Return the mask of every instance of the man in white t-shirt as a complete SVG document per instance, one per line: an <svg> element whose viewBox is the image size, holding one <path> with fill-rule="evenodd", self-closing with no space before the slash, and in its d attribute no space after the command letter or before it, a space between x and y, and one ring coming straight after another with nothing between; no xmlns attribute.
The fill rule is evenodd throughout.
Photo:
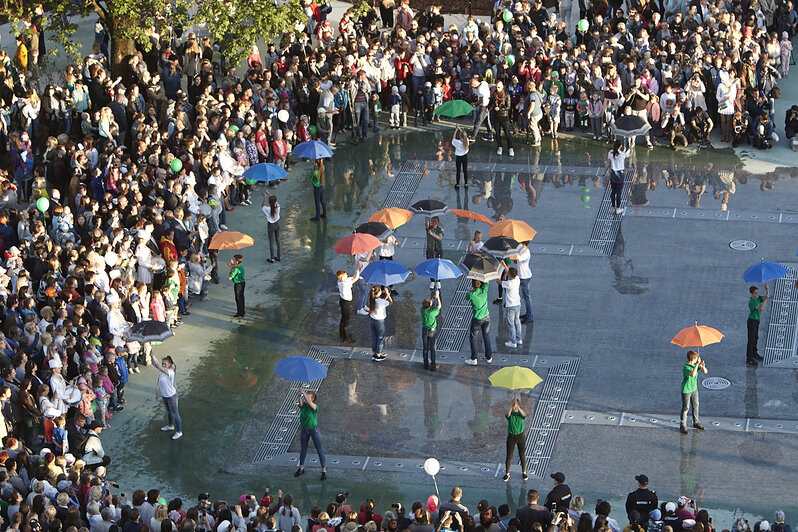
<svg viewBox="0 0 798 532"><path fill-rule="evenodd" d="M353 278L344 270L339 270L337 273L339 296L339 304L341 312L341 316L339 324L339 336L342 341L348 343L354 343L349 331L349 326L351 311L351 305L353 298L353 293L352 288L354 284L360 277L360 271L358 270Z"/></svg>
<svg viewBox="0 0 798 532"><path fill-rule="evenodd" d="M504 292L504 297L505 315L508 325L509 337L509 341L505 342L506 347L514 348L523 343L522 338L520 315L521 302L520 291L520 280L518 276L518 270L512 266L507 273L506 279L501 282Z"/></svg>
<svg viewBox="0 0 798 532"><path fill-rule="evenodd" d="M527 323L533 321L533 314L530 294L529 291L529 285L532 275L530 264L531 254L528 247L529 242L527 241L522 243L523 245L522 249L518 256L517 264L518 274L520 281L520 297L523 302L525 311L520 320L521 323Z"/></svg>
<svg viewBox="0 0 798 532"><path fill-rule="evenodd" d="M492 140L492 129L490 117L490 103L491 97L489 84L485 81L481 81L477 74L471 79L471 87L477 99L475 110L474 128L473 128L470 140L473 141L476 137L483 122L487 119L488 140Z"/></svg>

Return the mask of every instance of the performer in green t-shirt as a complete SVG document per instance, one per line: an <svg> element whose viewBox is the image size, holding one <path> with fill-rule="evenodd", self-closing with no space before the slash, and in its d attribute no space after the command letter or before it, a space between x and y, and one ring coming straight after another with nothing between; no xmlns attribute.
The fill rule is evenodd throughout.
<svg viewBox="0 0 798 532"><path fill-rule="evenodd" d="M518 398L513 398L510 406L505 416L508 421L508 431L506 443L506 472L503 478L504 483L508 481L510 477L510 470L515 448L517 446L521 464L523 480L527 480L525 444L525 420L526 414L522 408Z"/></svg>
<svg viewBox="0 0 798 532"><path fill-rule="evenodd" d="M423 360L424 368L433 371L437 371L436 358L436 350L437 318L441 310L442 305L439 291L435 289L435 297L425 299L422 303L420 311L422 319L422 332Z"/></svg>
<svg viewBox="0 0 798 532"><path fill-rule="evenodd" d="M683 379L681 387L682 401L681 422L680 429L681 433L686 434L688 433L686 422L688 411L692 403L692 411L693 427L698 430L706 430L699 420L699 399L697 381L697 376L698 370L707 374L707 369L705 363L696 351L690 350L687 354L687 362L683 367Z"/></svg>
<svg viewBox="0 0 798 532"><path fill-rule="evenodd" d="M312 439L317 452L322 470L320 480L326 480L327 476L326 469L326 459L321 440L317 417L318 411L317 397L316 393L306 391L301 387L299 388L300 424L300 445L301 443L299 466L294 475L296 478L305 473L304 464L308 448L309 440Z"/></svg>

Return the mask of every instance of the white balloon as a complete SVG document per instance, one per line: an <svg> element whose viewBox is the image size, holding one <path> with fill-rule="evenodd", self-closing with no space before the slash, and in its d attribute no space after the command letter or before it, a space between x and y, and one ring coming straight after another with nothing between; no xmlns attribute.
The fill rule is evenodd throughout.
<svg viewBox="0 0 798 532"><path fill-rule="evenodd" d="M113 251L108 251L105 256L104 258L105 262L109 267L113 267L117 265L118 259L118 255Z"/></svg>
<svg viewBox="0 0 798 532"><path fill-rule="evenodd" d="M284 109L279 111L278 110L277 116L279 121L283 123L287 123L290 117L290 115L288 111Z"/></svg>
<svg viewBox="0 0 798 532"><path fill-rule="evenodd" d="M434 476L438 473L440 469L440 465L439 461L435 458L428 458L424 463L424 469L427 474Z"/></svg>

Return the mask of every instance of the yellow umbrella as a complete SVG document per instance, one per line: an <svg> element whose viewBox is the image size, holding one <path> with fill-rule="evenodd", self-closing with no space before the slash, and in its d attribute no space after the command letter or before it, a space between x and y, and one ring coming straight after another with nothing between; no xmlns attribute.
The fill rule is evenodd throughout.
<svg viewBox="0 0 798 532"><path fill-rule="evenodd" d="M490 375L489 379L492 385L507 388L512 390L525 389L531 389L537 386L543 380L535 372L528 368L519 366L507 366Z"/></svg>
<svg viewBox="0 0 798 532"><path fill-rule="evenodd" d="M251 246L254 244L253 238L245 234L235 231L222 231L213 236L209 245L209 249L220 250L236 250Z"/></svg>
<svg viewBox="0 0 798 532"><path fill-rule="evenodd" d="M391 208L382 209L377 211L369 218L369 222L380 222L385 224L392 229L395 229L409 221L413 214L411 211L395 207L389 207Z"/></svg>

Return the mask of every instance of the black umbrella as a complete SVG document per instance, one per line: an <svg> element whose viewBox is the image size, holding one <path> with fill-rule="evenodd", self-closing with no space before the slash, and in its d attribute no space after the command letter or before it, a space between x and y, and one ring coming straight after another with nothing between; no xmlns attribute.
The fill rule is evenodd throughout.
<svg viewBox="0 0 798 532"><path fill-rule="evenodd" d="M151 320L144 320L132 326L128 334L128 341L137 341L141 343L156 342L161 342L175 335L166 322Z"/></svg>
<svg viewBox="0 0 798 532"><path fill-rule="evenodd" d="M382 240L393 234L393 230L387 225L381 222L366 222L357 227L355 231L357 233L365 233L376 237L377 239Z"/></svg>
<svg viewBox="0 0 798 532"><path fill-rule="evenodd" d="M441 201L430 199L421 200L412 205L409 209L414 213L429 216L438 216L448 212L448 207Z"/></svg>
<svg viewBox="0 0 798 532"><path fill-rule="evenodd" d="M463 264L469 269L468 278L476 279L483 282L487 282L500 278L503 268L503 263L485 252L479 251L479 252L467 255L464 259Z"/></svg>
<svg viewBox="0 0 798 532"><path fill-rule="evenodd" d="M494 257L503 258L507 258L515 256L519 254L523 247L519 242L512 238L501 236L489 238L484 244L482 249Z"/></svg>
<svg viewBox="0 0 798 532"><path fill-rule="evenodd" d="M611 128L612 132L617 136L628 138L644 135L651 129L651 125L646 120L639 116L633 115L623 115L617 119Z"/></svg>

